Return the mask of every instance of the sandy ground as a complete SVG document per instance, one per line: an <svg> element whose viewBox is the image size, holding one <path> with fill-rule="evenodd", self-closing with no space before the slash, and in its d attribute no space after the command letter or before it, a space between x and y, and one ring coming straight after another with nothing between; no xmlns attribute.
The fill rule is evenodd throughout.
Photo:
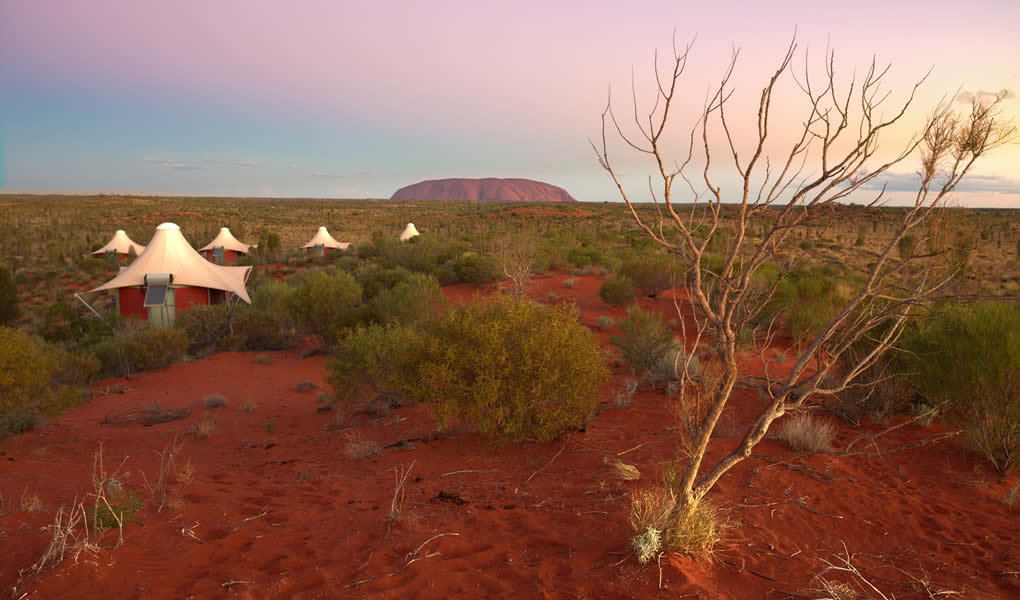
<svg viewBox="0 0 1020 600"><path fill-rule="evenodd" d="M630 374L620 365L601 393L602 412L584 431L548 444L492 449L466 427L434 437L435 425L423 407L402 407L384 415L357 415L351 430L335 426L331 412L319 412L318 394L328 389L324 355L301 357L306 346L268 354L271 364L257 364L253 353L226 353L95 386L100 393L88 404L23 435L0 442L0 587L20 598L693 598L708 599L817 598L815 576L847 548L856 567L890 598L1020 598L1020 511L1002 503L1010 485L952 440L893 451L946 430L909 424L859 447L869 454L837 457L793 455L782 442L765 441L751 458L726 475L709 495L729 521L714 559L701 562L666 553L657 565L639 566L630 549L627 519L631 492L660 479L665 463L675 456L674 423L659 392L639 391L631 409L612 408L612 400ZM121 546L115 530L104 532L99 549L69 555L59 567L19 577L44 552L55 511L90 492L93 454L102 443L107 470L118 469L125 486L148 504L125 527ZM607 346L609 334L594 326L600 314L620 320L624 311L605 306L597 296L600 279L584 275L568 290L559 274L534 279L528 291L541 300L550 292L577 303L594 334ZM192 481L171 478L167 491L172 505L159 511L145 485L158 475L159 454L176 440L183 442L176 467L192 466ZM158 403L162 408L191 408L188 418L151 426L100 424L105 416ZM748 421L760 402L751 391L739 391L733 401L735 414L711 447L711 459L734 446L740 423ZM855 428L839 421L838 447L865 433L873 435L903 420ZM605 461L614 457L636 466L645 477L632 483L616 480ZM388 521L397 473L409 471L401 519ZM384 446L378 455L355 459L346 452L352 437ZM198 440L188 430L207 417L216 421L211 437ZM454 286L444 290L456 302L471 301L475 288ZM640 303L676 318L669 298ZM202 399L211 393L225 396L227 406L207 410ZM34 513L22 509L22 499L38 495L44 507ZM304 380L320 387L298 391Z"/></svg>

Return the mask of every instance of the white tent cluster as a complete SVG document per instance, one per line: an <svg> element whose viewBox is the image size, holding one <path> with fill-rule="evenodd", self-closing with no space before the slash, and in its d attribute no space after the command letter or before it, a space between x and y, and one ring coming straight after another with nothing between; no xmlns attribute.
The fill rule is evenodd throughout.
<svg viewBox="0 0 1020 600"><path fill-rule="evenodd" d="M108 243L96 251L91 253L95 255L103 255L110 251L117 252L115 253L127 256L133 248L136 255L140 255L146 248L146 247L136 243L130 239L124 230L117 230L114 235Z"/></svg>
<svg viewBox="0 0 1020 600"><path fill-rule="evenodd" d="M321 246L325 249L338 249L343 250L349 247L351 243L339 242L333 238L325 226L321 226L316 233L302 248L311 249Z"/></svg>
<svg viewBox="0 0 1020 600"><path fill-rule="evenodd" d="M202 252L211 251L218 247L222 247L224 250L228 250L243 254L248 254L252 245L246 244L236 239L227 227L222 227L216 237L208 244L197 251Z"/></svg>
<svg viewBox="0 0 1020 600"><path fill-rule="evenodd" d="M96 292L121 288L147 286L147 276L163 274L172 275L172 287L182 286L205 288L232 293L245 302L251 303L245 285L251 266L220 266L209 262L194 250L183 236L178 225L171 223L160 224L150 243L131 265L124 268L110 281L92 290Z"/></svg>

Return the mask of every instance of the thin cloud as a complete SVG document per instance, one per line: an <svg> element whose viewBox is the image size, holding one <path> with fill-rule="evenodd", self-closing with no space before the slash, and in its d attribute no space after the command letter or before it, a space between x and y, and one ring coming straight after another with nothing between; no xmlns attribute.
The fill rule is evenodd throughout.
<svg viewBox="0 0 1020 600"><path fill-rule="evenodd" d="M143 157L142 161L149 163L165 168L177 171L192 171L203 170L202 166L190 162L149 157Z"/></svg>
<svg viewBox="0 0 1020 600"><path fill-rule="evenodd" d="M995 193L1006 194L1020 194L1020 181L1009 177L992 175L968 175L963 180L954 190L958 192ZM920 176L915 173L887 173L863 185L861 189L878 190L884 186L889 191L917 191L920 181Z"/></svg>
<svg viewBox="0 0 1020 600"><path fill-rule="evenodd" d="M956 102L963 104L970 104L976 101L982 105L986 105L998 100L1009 100L1016 97L1015 91L1005 88L1003 88L997 91L979 90L975 92L969 91L963 91L956 96Z"/></svg>
<svg viewBox="0 0 1020 600"><path fill-rule="evenodd" d="M204 159L202 162L214 165L225 166L230 166L251 169L257 169L263 167L259 163L243 161L234 161L214 159Z"/></svg>

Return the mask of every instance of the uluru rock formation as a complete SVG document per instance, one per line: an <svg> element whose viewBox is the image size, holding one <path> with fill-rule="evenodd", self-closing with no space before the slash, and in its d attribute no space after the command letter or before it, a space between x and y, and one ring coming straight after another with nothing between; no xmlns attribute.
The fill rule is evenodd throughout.
<svg viewBox="0 0 1020 600"><path fill-rule="evenodd" d="M464 178L445 179L424 181L401 188L393 194L391 200L442 200L488 202L577 202L574 198L562 188L550 184L526 179L510 178L506 179L496 178L469 179Z"/></svg>

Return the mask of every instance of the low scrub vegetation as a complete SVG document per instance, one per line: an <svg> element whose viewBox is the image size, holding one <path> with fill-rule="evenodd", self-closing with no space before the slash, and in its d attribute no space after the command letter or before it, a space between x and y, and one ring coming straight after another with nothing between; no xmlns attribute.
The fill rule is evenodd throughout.
<svg viewBox="0 0 1020 600"><path fill-rule="evenodd" d="M594 416L599 386L609 376L597 344L572 309L543 306L524 299L506 298L452 309L414 327L372 325L358 328L339 342L330 366L339 401L351 401L361 385L392 388L405 400L424 402L431 407L442 427L467 421L493 442L545 441L582 426Z"/></svg>
<svg viewBox="0 0 1020 600"><path fill-rule="evenodd" d="M1003 473L1020 460L1020 304L981 304L973 306L947 309L935 318L921 324L903 343L909 351L905 363L913 374L913 381L932 402L945 405L943 412L950 421L961 428L963 441L968 447L985 457Z"/></svg>

